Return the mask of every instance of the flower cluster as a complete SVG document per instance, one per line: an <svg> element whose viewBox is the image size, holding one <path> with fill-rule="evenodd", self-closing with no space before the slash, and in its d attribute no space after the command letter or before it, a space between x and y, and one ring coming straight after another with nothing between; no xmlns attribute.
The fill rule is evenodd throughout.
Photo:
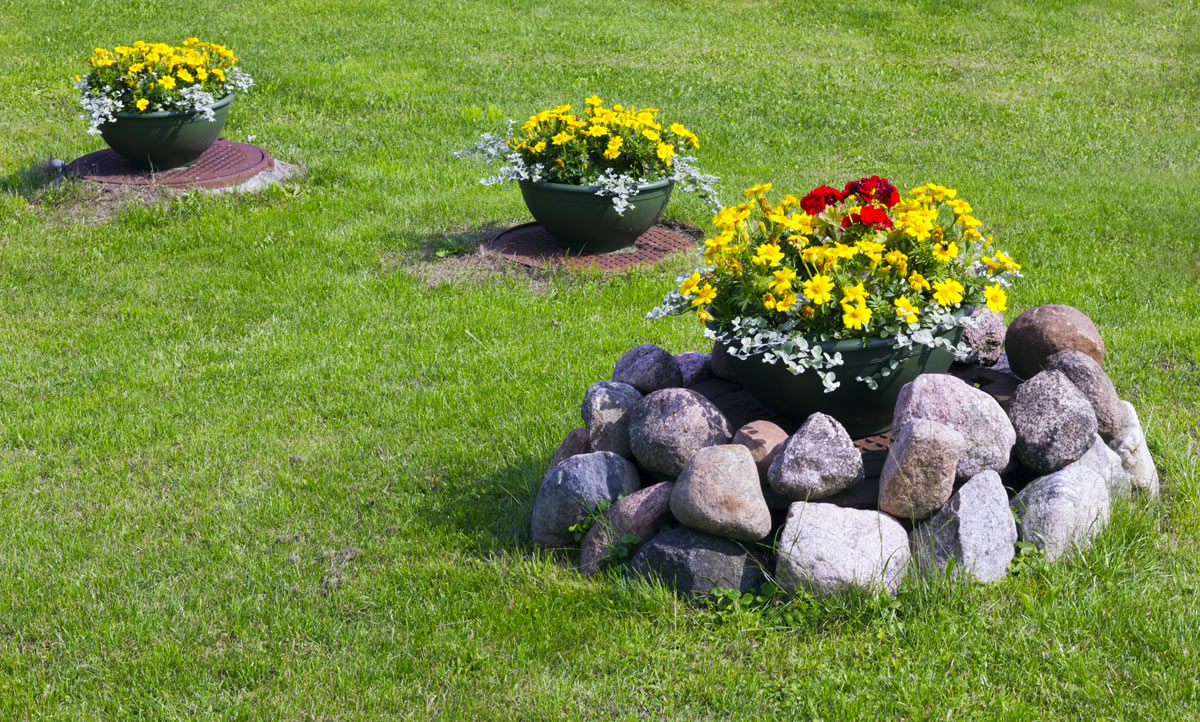
<svg viewBox="0 0 1200 722"><path fill-rule="evenodd" d="M518 128L515 121L510 121L505 139L485 133L479 143L455 156L483 155L489 162L500 161L504 163L498 175L482 180L485 185L516 180L540 181L596 187L598 195L612 196L615 210L620 213L631 206L630 199L636 194L638 185L665 179L681 182L682 190L693 191L712 201L716 177L700 173L689 151L699 148L699 138L682 124L661 122L658 109L629 107L618 104L607 106L594 94L585 100L582 113L574 113L571 105L562 105L536 113Z"/></svg>
<svg viewBox="0 0 1200 722"><path fill-rule="evenodd" d="M721 209L713 220L716 232L703 243L704 266L680 278L680 285L650 317L693 311L709 328L709 335L722 340L741 358L762 352L770 363L780 359L796 374L807 368L827 369L840 363L840 357L823 355L816 343L853 339L889 338L897 347L952 345L937 333L970 323L966 310L977 305L1003 312L1007 301L1006 289L1021 267L1004 252L992 249L992 236L985 236L970 204L953 189L932 183L913 189L903 197L888 180L875 176L847 183L842 190L822 185L800 199L788 194L773 205L767 197L771 184L757 185L744 191L745 202ZM827 388L836 387L831 374L823 374Z"/></svg>
<svg viewBox="0 0 1200 722"><path fill-rule="evenodd" d="M226 47L189 38L180 46L139 41L130 46L117 46L112 49L96 48L88 61L91 68L88 74L74 78L89 122L89 133L98 133L101 125L114 121L117 113L144 113L180 110L196 110L212 121L214 113L207 107L234 91L245 92L254 84L251 77L237 67L238 58Z"/></svg>

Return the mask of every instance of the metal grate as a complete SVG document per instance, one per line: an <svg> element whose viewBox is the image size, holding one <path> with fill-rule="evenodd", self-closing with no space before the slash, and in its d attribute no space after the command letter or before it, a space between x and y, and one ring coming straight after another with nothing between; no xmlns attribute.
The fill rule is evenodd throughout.
<svg viewBox="0 0 1200 722"><path fill-rule="evenodd" d="M489 248L499 252L503 258L525 266L547 268L553 266L561 266L575 270L593 268L608 272L622 271L638 266L655 265L673 253L695 249L698 241L682 232L661 226L655 226L643 233L631 247L610 253L574 254L564 248L535 221L512 227L497 234L489 243Z"/></svg>
<svg viewBox="0 0 1200 722"><path fill-rule="evenodd" d="M110 186L145 187L155 185L179 189L198 188L219 188L241 184L264 171L273 169L274 161L266 151L256 146L220 138L192 166L161 171L149 171L135 168L119 154L108 148L85 155L66 165L65 172L76 174L83 180Z"/></svg>

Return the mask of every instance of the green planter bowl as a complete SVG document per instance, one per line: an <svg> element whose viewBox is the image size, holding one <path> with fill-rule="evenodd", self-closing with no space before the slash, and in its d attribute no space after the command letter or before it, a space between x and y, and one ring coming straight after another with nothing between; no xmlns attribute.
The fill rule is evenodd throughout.
<svg viewBox="0 0 1200 722"><path fill-rule="evenodd" d="M563 246L570 251L594 253L615 251L629 246L659 219L670 197L674 182L667 179L637 186L638 192L629 199L634 207L626 209L624 215L618 215L613 208L611 196L596 196L597 187L581 186L544 182L520 181L519 185L525 202L534 219Z"/></svg>
<svg viewBox="0 0 1200 722"><path fill-rule="evenodd" d="M821 412L830 415L842 423L852 438L857 439L885 432L891 428L894 407L901 389L920 374L947 372L953 362L953 354L945 349L916 346L910 349L896 349L890 339L870 339L865 346L858 340L819 343L826 354L841 353L845 364L834 369L841 386L827 394L820 379L812 370L793 375L780 361L769 365L756 356L745 359L729 356L730 367L735 377L760 404L799 425L812 413ZM880 379L878 388L873 391L855 377L873 375L886 368L893 359L900 363L889 376ZM956 326L935 335L958 343L963 330Z"/></svg>
<svg viewBox="0 0 1200 722"><path fill-rule="evenodd" d="M116 120L100 127L101 136L110 147L137 168L149 170L164 170L192 165L215 142L225 124L233 97L231 93L211 105L215 118L209 122L197 111L169 111L146 113L119 113L115 115Z"/></svg>

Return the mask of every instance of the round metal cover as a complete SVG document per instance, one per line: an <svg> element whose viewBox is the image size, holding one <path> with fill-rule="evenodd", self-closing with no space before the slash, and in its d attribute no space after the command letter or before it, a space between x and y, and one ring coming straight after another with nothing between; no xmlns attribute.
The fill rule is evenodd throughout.
<svg viewBox="0 0 1200 722"><path fill-rule="evenodd" d="M631 247L610 253L574 254L561 247L551 235L534 221L513 227L500 232L490 241L489 246L507 260L530 267L564 266L573 269L593 268L609 272L626 270L638 266L657 264L672 253L694 250L698 242L683 232L662 226L653 226L639 237Z"/></svg>
<svg viewBox="0 0 1200 722"><path fill-rule="evenodd" d="M107 148L77 158L66 166L65 172L76 174L83 180L110 186L128 186L141 187L155 185L180 189L199 188L219 188L241 184L262 172L273 169L274 161L266 151L256 146L220 138L191 166L161 171L148 171L135 168L113 150Z"/></svg>

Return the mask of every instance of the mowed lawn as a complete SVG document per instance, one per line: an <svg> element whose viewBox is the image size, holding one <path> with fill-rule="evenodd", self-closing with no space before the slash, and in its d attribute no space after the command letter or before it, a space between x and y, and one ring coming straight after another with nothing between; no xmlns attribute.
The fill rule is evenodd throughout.
<svg viewBox="0 0 1200 722"><path fill-rule="evenodd" d="M1200 717L1200 292L1200 11L1194 2L1104 2L693 0L126 2L0 0L0 514L0 719L126 720L659 719L1182 719ZM530 544L530 504L553 448L578 421L580 398L632 344L657 343L672 351L707 350L695 319L643 320L689 260L616 276L506 273L458 250L502 226L527 220L518 194L477 185L486 168L451 154L511 118L595 93L610 102L657 106L701 135L700 159L729 201L758 181L792 194L878 172L906 189L932 180L957 188L1026 270L1008 313L1048 302L1070 303L1094 318L1108 345L1107 367L1120 393L1138 407L1163 479L1161 499L1122 505L1092 550L1049 568L1029 559L1016 576L986 587L912 577L894 600L793 601L791 622L682 604L666 591L613 574L587 579ZM103 147L85 132L70 80L94 46L193 36L231 45L259 85L235 103L226 134L306 167L299 179L254 197L187 196L165 203L111 208L72 183L42 193L26 170ZM697 199L678 193L667 215L702 228L709 215Z"/></svg>

